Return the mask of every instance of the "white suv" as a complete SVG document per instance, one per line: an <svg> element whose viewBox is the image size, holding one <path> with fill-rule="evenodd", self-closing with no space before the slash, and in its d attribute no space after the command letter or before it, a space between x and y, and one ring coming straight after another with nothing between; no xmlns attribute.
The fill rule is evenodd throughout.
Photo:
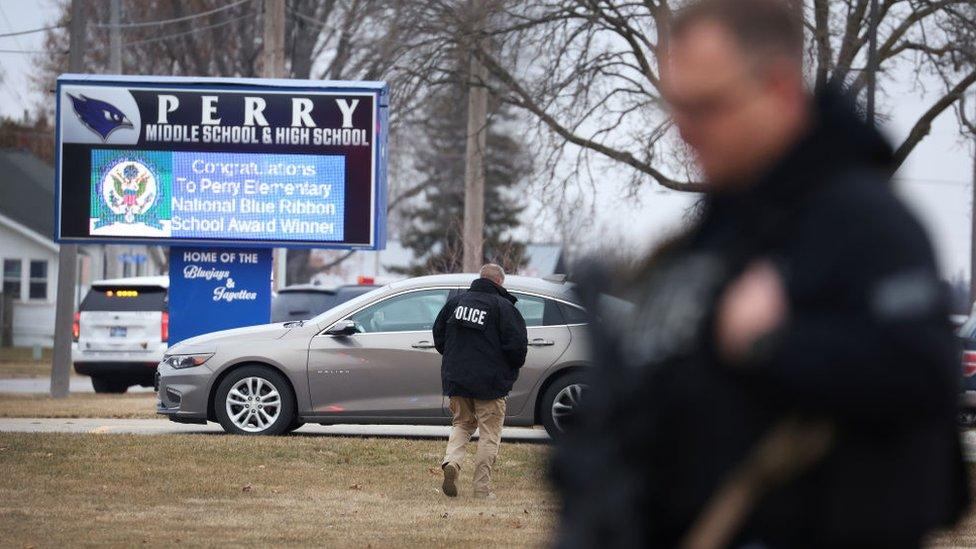
<svg viewBox="0 0 976 549"><path fill-rule="evenodd" d="M76 373L91 376L95 391L101 393L123 393L132 385L152 386L156 368L168 346L169 317L168 310L168 276L111 279L94 282L74 317L72 357Z"/></svg>

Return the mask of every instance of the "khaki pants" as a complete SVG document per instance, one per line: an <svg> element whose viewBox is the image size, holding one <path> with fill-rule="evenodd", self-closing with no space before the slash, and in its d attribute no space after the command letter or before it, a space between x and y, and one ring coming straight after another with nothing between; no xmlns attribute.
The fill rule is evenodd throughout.
<svg viewBox="0 0 976 549"><path fill-rule="evenodd" d="M460 469L465 453L465 447L476 430L480 433L475 462L473 481L475 495L487 495L490 491L490 483L491 471L498 452L506 407L506 399L480 400L464 397L450 396L450 409L453 415L452 429L442 465L453 463Z"/></svg>

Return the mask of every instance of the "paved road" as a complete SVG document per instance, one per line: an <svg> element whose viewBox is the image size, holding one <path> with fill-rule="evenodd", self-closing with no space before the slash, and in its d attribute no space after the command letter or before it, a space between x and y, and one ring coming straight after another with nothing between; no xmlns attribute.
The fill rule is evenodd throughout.
<svg viewBox="0 0 976 549"><path fill-rule="evenodd" d="M215 434L224 432L217 424L197 425L179 424L163 419L65 419L39 418L0 418L0 432L51 433L143 434L147 435L170 434ZM300 435L319 436L335 435L344 436L396 437L421 438L447 438L450 428L445 426L391 425L339 425L323 426L310 423L295 432ZM502 432L503 439L511 441L538 442L550 440L544 430L537 428L505 427ZM976 430L967 430L962 433L963 448L967 461L976 462Z"/></svg>
<svg viewBox="0 0 976 549"><path fill-rule="evenodd" d="M169 434L211 434L223 432L219 425L212 423L206 425L178 424L165 419L63 419L41 418L0 418L0 432L53 433L142 434L148 435ZM314 424L307 424L295 432L300 435L320 436L327 435L384 437L433 438L447 438L451 428L447 426L406 425L335 425L325 426ZM532 428L507 427L503 429L502 439L512 441L547 441L549 437L544 430Z"/></svg>
<svg viewBox="0 0 976 549"><path fill-rule="evenodd" d="M50 388L50 378L44 377L42 378L6 378L0 379L0 393L31 393L45 394L49 392ZM90 378L86 377L72 376L70 379L69 388L71 392L86 393L90 393L94 392ZM130 388L128 392L153 392L152 387L143 387L135 386Z"/></svg>

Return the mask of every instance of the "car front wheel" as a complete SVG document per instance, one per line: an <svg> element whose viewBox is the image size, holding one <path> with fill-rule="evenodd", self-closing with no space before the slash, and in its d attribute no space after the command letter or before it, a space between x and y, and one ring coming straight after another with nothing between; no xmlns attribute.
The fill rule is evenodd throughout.
<svg viewBox="0 0 976 549"><path fill-rule="evenodd" d="M119 394L126 393L130 385L129 380L122 380L106 376L98 375L100 376L92 376L91 379L92 385L95 393L100 393Z"/></svg>
<svg viewBox="0 0 976 549"><path fill-rule="evenodd" d="M579 407L588 388L584 380L583 372L573 372L559 378L548 387L542 399L540 413L543 424L550 437L557 439L566 432L573 429L578 421Z"/></svg>
<svg viewBox="0 0 976 549"><path fill-rule="evenodd" d="M256 365L243 367L233 371L222 380L216 392L214 402L215 414L219 422L227 433L249 435L279 435L288 432L295 418L295 399L290 385L282 374L270 368Z"/></svg>

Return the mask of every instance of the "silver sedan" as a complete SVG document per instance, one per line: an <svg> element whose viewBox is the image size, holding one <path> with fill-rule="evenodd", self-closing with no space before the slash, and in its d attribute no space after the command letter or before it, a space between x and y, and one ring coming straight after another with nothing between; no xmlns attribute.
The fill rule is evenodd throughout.
<svg viewBox="0 0 976 549"><path fill-rule="evenodd" d="M158 397L157 412L177 422L202 423L216 420L228 432L240 434L284 434L308 422L324 424L352 423L447 424L451 420L446 398L441 395L440 356L434 348L431 330L436 316L450 296L466 290L475 275L436 275L405 280L381 287L305 321L271 324L216 332L186 340L170 348L158 368L156 386ZM517 306L528 324L528 358L508 399L506 424L520 426L542 424L553 437L569 427L585 387L581 368L586 367L585 330L586 314L576 302L570 285L534 278L507 276L504 286L518 298Z"/></svg>

